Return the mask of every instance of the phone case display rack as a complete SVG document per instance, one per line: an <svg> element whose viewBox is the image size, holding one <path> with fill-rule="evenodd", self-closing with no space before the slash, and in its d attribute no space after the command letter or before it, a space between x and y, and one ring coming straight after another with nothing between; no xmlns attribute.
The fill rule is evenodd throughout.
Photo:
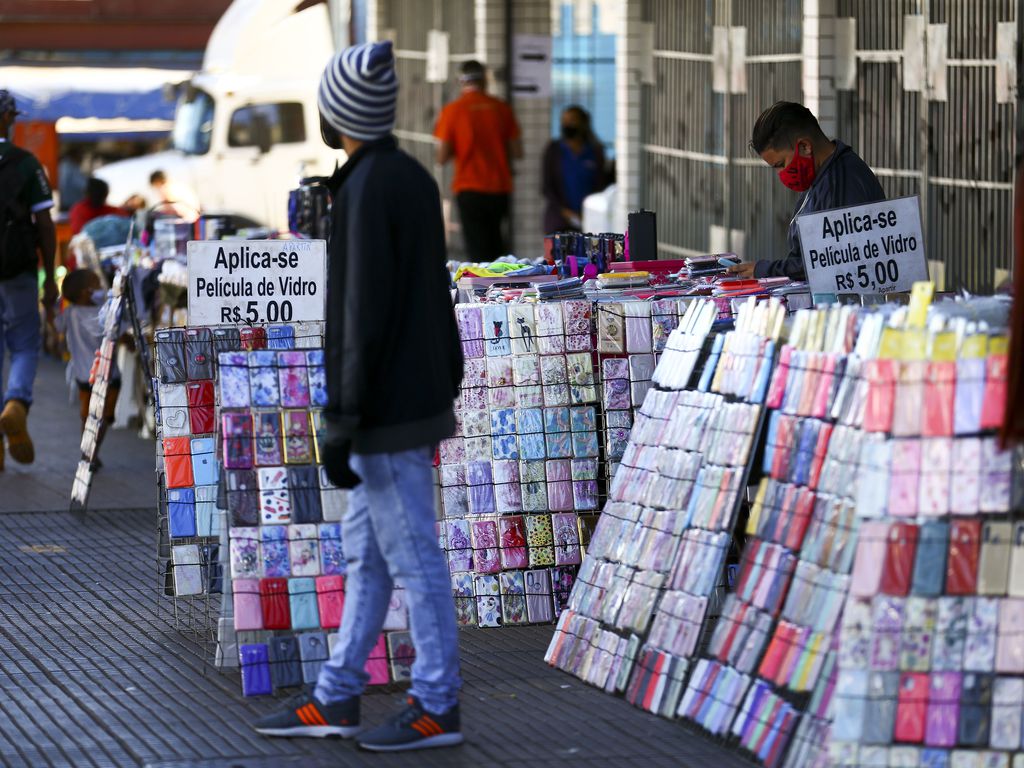
<svg viewBox="0 0 1024 768"><path fill-rule="evenodd" d="M439 446L439 474L442 515L438 537L448 556L459 625L487 627L552 622L564 608L610 477L623 455L635 412L651 385L656 359L689 303L671 299L595 304L588 300L573 299L538 303L457 305L456 314L466 368L456 408L457 433ZM710 327L717 314L706 315Z"/></svg>
<svg viewBox="0 0 1024 768"><path fill-rule="evenodd" d="M548 653L550 662L654 712L694 722L769 766L1023 766L1021 735L1024 712L1024 600L1024 526L1011 512L1024 506L1024 483L1013 455L997 450L992 430L1001 424L1006 382L1005 306L979 299L963 304L913 302L909 310L887 306L868 311L846 307L798 312L764 398L769 414L763 450L748 452L760 481L742 532L747 537L733 591L726 595L719 619L705 615L707 592L720 579L721 561L699 514L700 483L660 491L657 497L615 484ZM688 412L728 359L710 357L695 391L653 391L648 397L630 443L629 465L636 464L668 485L695 472L672 472L676 423L707 430ZM699 456L698 473L709 463L707 452ZM673 361L667 353L654 377ZM693 592L672 589L685 581Z"/></svg>

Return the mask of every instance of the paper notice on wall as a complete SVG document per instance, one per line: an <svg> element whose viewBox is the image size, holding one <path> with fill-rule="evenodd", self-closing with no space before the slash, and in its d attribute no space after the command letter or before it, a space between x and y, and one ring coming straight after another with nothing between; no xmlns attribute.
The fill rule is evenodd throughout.
<svg viewBox="0 0 1024 768"><path fill-rule="evenodd" d="M513 97L517 99L535 99L550 98L552 93L552 39L549 35L513 35L513 68L512 91Z"/></svg>

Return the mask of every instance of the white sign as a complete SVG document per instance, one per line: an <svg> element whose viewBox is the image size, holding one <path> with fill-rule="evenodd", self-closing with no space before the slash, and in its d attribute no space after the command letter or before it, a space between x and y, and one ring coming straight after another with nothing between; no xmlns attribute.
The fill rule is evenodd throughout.
<svg viewBox="0 0 1024 768"><path fill-rule="evenodd" d="M537 99L550 97L552 93L552 39L549 35L513 35L513 53L512 96L517 99Z"/></svg>
<svg viewBox="0 0 1024 768"><path fill-rule="evenodd" d="M915 196L874 203L800 215L797 220L804 266L812 294L879 294L909 291L915 282L928 280L928 270L921 227L919 198Z"/></svg>
<svg viewBox="0 0 1024 768"><path fill-rule="evenodd" d="M324 321L325 314L326 278L326 242L322 240L254 240L250 241L190 241L187 245L188 280L188 325L205 326Z"/></svg>

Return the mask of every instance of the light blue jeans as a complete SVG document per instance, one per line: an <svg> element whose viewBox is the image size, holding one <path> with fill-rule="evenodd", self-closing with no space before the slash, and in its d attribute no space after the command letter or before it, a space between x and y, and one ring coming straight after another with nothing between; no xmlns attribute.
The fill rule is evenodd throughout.
<svg viewBox="0 0 1024 768"><path fill-rule="evenodd" d="M442 714L457 704L460 685L457 629L449 570L436 533L433 498L432 449L422 448L399 453L351 455L350 466L363 482L353 490L342 524L342 545L348 564L345 601L338 645L320 673L315 692L316 698L326 704L361 695L367 683L364 665L381 632L395 580L406 589L412 640L416 652L410 691L431 714Z"/></svg>
<svg viewBox="0 0 1024 768"><path fill-rule="evenodd" d="M41 334L38 281L35 273L26 273L4 281L0 281L0 405L12 399L22 400L29 405L32 401L32 389L37 370L40 352ZM11 354L11 364L5 391L3 385L2 369L4 361L5 349Z"/></svg>

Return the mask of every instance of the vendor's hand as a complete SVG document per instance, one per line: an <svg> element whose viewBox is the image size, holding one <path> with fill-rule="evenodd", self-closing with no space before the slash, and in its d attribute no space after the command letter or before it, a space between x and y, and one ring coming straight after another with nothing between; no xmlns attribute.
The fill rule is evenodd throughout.
<svg viewBox="0 0 1024 768"><path fill-rule="evenodd" d="M54 317L56 303L59 297L59 293L53 276L48 276L44 279L43 288L43 296L42 300L46 314L48 320L52 321Z"/></svg>
<svg viewBox="0 0 1024 768"><path fill-rule="evenodd" d="M321 462L325 469L328 479L339 488L348 489L354 488L360 484L361 478L350 468L350 462L351 442L340 442L328 441L321 446Z"/></svg>
<svg viewBox="0 0 1024 768"><path fill-rule="evenodd" d="M753 278L756 264L755 262L743 262L726 268L728 274L738 277L747 278Z"/></svg>

